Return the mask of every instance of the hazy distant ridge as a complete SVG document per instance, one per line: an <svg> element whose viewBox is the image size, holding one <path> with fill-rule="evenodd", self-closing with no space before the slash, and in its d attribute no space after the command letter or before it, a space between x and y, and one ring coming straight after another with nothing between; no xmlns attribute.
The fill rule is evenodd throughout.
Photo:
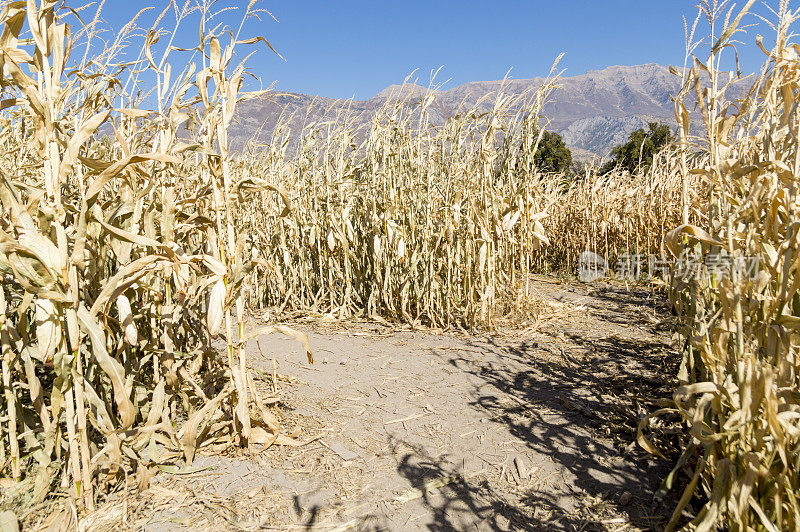
<svg viewBox="0 0 800 532"><path fill-rule="evenodd" d="M563 135L567 143L579 154L606 156L613 146L625 140L630 133L655 119L671 123L674 113L670 95L677 92L679 81L665 66L652 63L635 66L611 66L601 70L593 70L581 75L562 78L543 112L550 123L548 128ZM233 130L234 143L240 146L255 133L260 140L268 139L282 111L293 116L290 126L293 134L297 133L307 119L331 118L348 108L356 124L368 121L388 97L400 95L400 91L418 96L428 92L427 88L411 84L405 86L391 85L369 100L355 101L339 100L294 93L273 93L268 101L247 101L240 109L240 123ZM520 94L540 86L545 78L485 81L469 82L449 89L436 91L431 113L434 123L453 115L464 100L472 104L488 93L498 91L502 85L506 94ZM489 107L493 99L489 98L482 106Z"/></svg>

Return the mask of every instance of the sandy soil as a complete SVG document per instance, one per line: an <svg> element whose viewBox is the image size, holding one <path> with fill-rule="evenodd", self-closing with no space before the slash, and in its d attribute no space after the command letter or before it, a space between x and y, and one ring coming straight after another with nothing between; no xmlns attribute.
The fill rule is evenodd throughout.
<svg viewBox="0 0 800 532"><path fill-rule="evenodd" d="M296 324L309 335L318 362L310 367L296 342L275 335L250 346L252 366L265 393L272 391L273 358L277 367L280 408L288 425L300 427L303 446L199 456L187 474L160 473L142 495L109 505L105 515L124 514L126 526L139 530L600 530L656 529L668 519L668 505L652 499L671 462L652 458L635 444L636 421L656 408L655 399L669 397L677 358L670 340L671 319L660 296L644 290L601 285L570 285L541 281L534 291L544 310L528 327L472 336L461 333L399 330L368 322Z"/></svg>

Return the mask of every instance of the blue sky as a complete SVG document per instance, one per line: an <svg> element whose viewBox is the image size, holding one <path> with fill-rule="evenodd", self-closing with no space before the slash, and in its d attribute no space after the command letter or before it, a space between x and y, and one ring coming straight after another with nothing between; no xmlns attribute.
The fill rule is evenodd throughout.
<svg viewBox="0 0 800 532"><path fill-rule="evenodd" d="M575 75L610 65L647 63L682 64L684 53L683 15L691 24L696 14L696 0L568 0L420 1L362 1L265 0L257 4L277 17L278 23L267 16L248 22L243 33L265 36L287 61L280 60L263 45L247 65L266 85L277 80L277 89L333 97L367 99L391 83L399 83L416 68L420 82L427 83L431 71L443 66L437 79L453 86L468 81L501 79L510 68L513 79L546 75L557 54L567 52L560 66L566 69L565 75ZM137 1L107 0L103 16L112 27L119 27L146 4L163 10L166 0ZM756 31L770 34L763 24L748 36L749 46L741 51L743 69L756 70L763 56L753 45ZM178 40L193 45L198 34L193 20L178 35ZM236 25L241 10L224 13L225 21ZM245 7L245 0L221 0L216 5ZM150 24L157 14L155 9L141 19L142 24ZM763 5L755 10L767 14Z"/></svg>

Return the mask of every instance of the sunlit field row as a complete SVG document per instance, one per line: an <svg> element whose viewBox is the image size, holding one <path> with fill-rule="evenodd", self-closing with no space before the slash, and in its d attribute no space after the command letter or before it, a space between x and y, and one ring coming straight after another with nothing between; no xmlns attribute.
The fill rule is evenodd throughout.
<svg viewBox="0 0 800 532"><path fill-rule="evenodd" d="M270 95L242 91L246 67L233 61L234 53L260 43L209 24L210 11L194 13L202 40L190 54L158 46L159 27L144 34L139 61L121 60L132 26L100 48L92 24L76 27L74 17L49 2L6 2L1 17L2 119L0 142L0 337L2 372L0 467L17 487L2 494L5 507L37 507L69 498L81 513L91 510L130 476L145 477L148 464L192 459L200 449L295 443L276 414L258 395L242 347L246 340L275 331L297 338L314 361L306 336L279 324L257 329L247 315L267 315L273 322L297 315L343 319L361 316L425 327L485 330L536 311L529 283L534 274L574 277L587 250L613 264L630 255L654 257L669 268L663 286L677 315L684 354L673 404L654 415L682 415L686 448L665 486L688 484L668 528L688 522L702 530L725 523L730 529L796 529L800 524L798 501L800 262L798 251L798 88L800 48L788 40L795 14L781 6L773 49L765 49L765 67L741 98L731 101L716 59L736 37L741 18L707 6L705 14L721 36L709 54L675 73L684 85L675 102L678 140L657 156L652 166L632 174L619 169L603 174L590 165L575 176L544 173L533 162L547 122L539 113L558 80L557 74L535 92L519 96L496 93L490 113L463 106L456 115L434 126L427 116L435 95L391 98L363 132L352 130L347 119L308 124L294 150L280 127L270 141L232 154L227 141L240 100ZM639 443L652 453L660 452L648 418L641 423ZM705 505L696 516L681 513L693 494ZM706 138L689 137L691 119L704 121ZM689 255L700 267L688 276L680 264ZM735 265L756 258L760 269L746 273ZM711 269L708 257L729 257L722 270Z"/></svg>

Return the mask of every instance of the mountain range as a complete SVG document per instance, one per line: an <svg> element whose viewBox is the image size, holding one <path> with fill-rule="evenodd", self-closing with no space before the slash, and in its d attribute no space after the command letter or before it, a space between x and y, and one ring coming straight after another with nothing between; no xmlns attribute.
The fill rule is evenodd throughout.
<svg viewBox="0 0 800 532"><path fill-rule="evenodd" d="M625 141L630 133L652 121L660 121L673 125L674 111L671 95L678 91L680 79L662 65L651 63L637 66L613 66L579 75L561 78L543 110L547 129L560 133L576 159L602 158L608 155L612 147ZM415 96L425 94L431 89L407 83L388 87L368 100L342 100L288 92L273 92L265 99L248 101L241 104L231 137L234 147L241 148L251 137L262 143L270 138L277 124L287 117L293 139L307 121L331 119L347 115L352 124L357 126L369 121L389 98L408 95ZM487 110L493 105L493 99L484 97L501 89L505 94L516 95L539 88L547 79L538 78L468 82L449 89L436 89L430 112L432 124L443 123L446 118L454 115L462 104L472 105L476 103Z"/></svg>

